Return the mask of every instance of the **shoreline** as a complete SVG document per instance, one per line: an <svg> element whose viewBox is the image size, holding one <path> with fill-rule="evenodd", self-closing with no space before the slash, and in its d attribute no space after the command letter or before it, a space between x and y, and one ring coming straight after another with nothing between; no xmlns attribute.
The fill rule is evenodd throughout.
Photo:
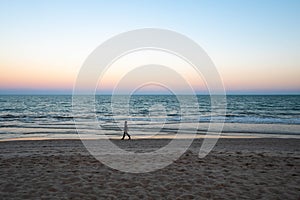
<svg viewBox="0 0 300 200"><path fill-rule="evenodd" d="M170 134L148 135L131 135L133 140L142 140L144 139L149 140L154 139L152 140L167 139L201 139L205 138L228 139L237 139L270 138L294 139L300 139L300 135L286 134L267 134L263 133L259 134L259 133L255 134L233 133L228 133L224 134L217 135L211 134L206 135L202 134L191 135L193 134L178 134L177 136L174 134ZM26 136L20 137L16 137L0 138L0 142L13 141L28 141L51 140L89 140L106 139L117 140L121 139L122 135L115 135L113 136L109 135L108 136L89 134L84 135L72 134L45 134L45 136L41 136L41 134L27 134Z"/></svg>
<svg viewBox="0 0 300 200"><path fill-rule="evenodd" d="M121 136L120 137L100 138L92 137L88 138L70 137L69 138L65 137L59 137L61 138L55 137L40 137L36 136L38 137L26 137L14 138L0 139L0 142L15 141L42 141L61 140L107 140L107 139L114 140L120 140ZM174 139L178 140L183 139L192 139L193 137L184 136L182 137L175 138L171 136L166 135L162 135L162 136L149 137L141 136L136 136L132 137L132 140L170 140ZM226 139L226 138L231 139L243 139L254 138L258 138L260 137L250 136L221 136L218 138ZM202 136L198 136L194 137L194 139L213 138L217 138L219 137L217 136L210 136L200 135ZM124 139L127 140L127 139L128 138Z"/></svg>
<svg viewBox="0 0 300 200"><path fill-rule="evenodd" d="M106 129L100 130L90 127L85 128L84 126L75 128L74 123L70 124L59 124L53 123L43 127L33 125L33 127L28 126L24 128L21 124L20 127L0 127L0 141L15 140L36 140L59 139L80 139L77 131L79 131L81 137L85 139L109 139L107 138L117 139L122 136L122 132L120 130ZM291 138L300 139L300 125L274 124L252 124L230 123L218 124L220 123L213 123L213 125L220 126L224 126L219 138ZM176 135L176 131L178 127L178 124L166 124L166 127L162 128L153 124L143 125L141 130L133 128L130 132L134 139L146 138L155 139L163 138L172 139ZM196 133L195 138L214 137L219 134L215 133L213 129L208 132L208 129L211 123L184 123L182 128L178 133L176 137L181 139L194 137L194 134ZM196 132L195 132L194 127L198 127Z"/></svg>

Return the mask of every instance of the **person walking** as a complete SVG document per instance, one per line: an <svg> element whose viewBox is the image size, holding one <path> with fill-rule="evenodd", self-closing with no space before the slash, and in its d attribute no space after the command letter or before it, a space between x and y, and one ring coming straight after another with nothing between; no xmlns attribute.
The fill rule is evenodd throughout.
<svg viewBox="0 0 300 200"><path fill-rule="evenodd" d="M127 121L125 121L124 126L124 131L123 136L121 140L124 140L126 134L129 138L129 141L131 139L130 135L128 133L128 128Z"/></svg>

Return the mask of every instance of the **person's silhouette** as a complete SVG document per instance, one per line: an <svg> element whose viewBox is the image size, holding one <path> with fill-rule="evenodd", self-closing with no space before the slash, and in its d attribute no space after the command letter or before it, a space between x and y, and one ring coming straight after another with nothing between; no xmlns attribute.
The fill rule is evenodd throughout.
<svg viewBox="0 0 300 200"><path fill-rule="evenodd" d="M130 135L128 133L128 128L127 121L125 121L124 126L124 131L123 136L121 140L124 140L126 134L129 138L129 141L131 139Z"/></svg>

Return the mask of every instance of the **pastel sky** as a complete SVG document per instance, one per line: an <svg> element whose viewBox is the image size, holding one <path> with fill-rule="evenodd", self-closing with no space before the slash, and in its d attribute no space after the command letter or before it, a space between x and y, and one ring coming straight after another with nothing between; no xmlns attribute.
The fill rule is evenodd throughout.
<svg viewBox="0 0 300 200"><path fill-rule="evenodd" d="M57 0L41 1L1 0L0 5L0 94L71 94L74 82L81 66L89 54L100 44L113 36L126 31L143 28L159 28L172 30L187 36L199 44L208 54L216 66L223 80L226 90L230 94L300 94L300 1L279 1L265 0L243 1L232 0L216 1L187 0L183 1L166 0L160 1L151 0L121 1L61 1ZM205 89L204 82L194 77L192 71L182 70L197 92ZM117 70L110 72L104 81L102 90L108 92L112 90L114 82L118 79ZM174 65L180 68L180 61Z"/></svg>

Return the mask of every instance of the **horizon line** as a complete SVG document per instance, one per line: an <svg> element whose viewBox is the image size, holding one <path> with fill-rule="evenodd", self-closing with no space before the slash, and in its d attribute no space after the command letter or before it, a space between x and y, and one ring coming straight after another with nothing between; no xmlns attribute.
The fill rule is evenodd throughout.
<svg viewBox="0 0 300 200"><path fill-rule="evenodd" d="M73 96L73 94L71 93L46 93L48 92L42 93L1 93L0 91L0 96L16 96L20 95L21 96L56 96L54 95L61 96ZM271 95L300 95L300 92L274 93L269 92L265 93L260 92L254 93L249 92L249 93L246 92L244 93L229 92L225 93L226 97L228 95ZM193 94L181 93L177 94L163 93L140 93L136 94L131 94L130 96L149 95L149 96L154 95L163 95L168 96L175 95L190 96ZM100 95L107 96L112 96L112 95L116 96L120 96L129 95L128 93L112 94L113 93L96 93L95 96L102 96ZM221 95L223 94L218 94L200 93L195 93L195 95L201 95L205 96L212 95ZM81 94L76 94L78 95L87 96L92 95L83 93Z"/></svg>

